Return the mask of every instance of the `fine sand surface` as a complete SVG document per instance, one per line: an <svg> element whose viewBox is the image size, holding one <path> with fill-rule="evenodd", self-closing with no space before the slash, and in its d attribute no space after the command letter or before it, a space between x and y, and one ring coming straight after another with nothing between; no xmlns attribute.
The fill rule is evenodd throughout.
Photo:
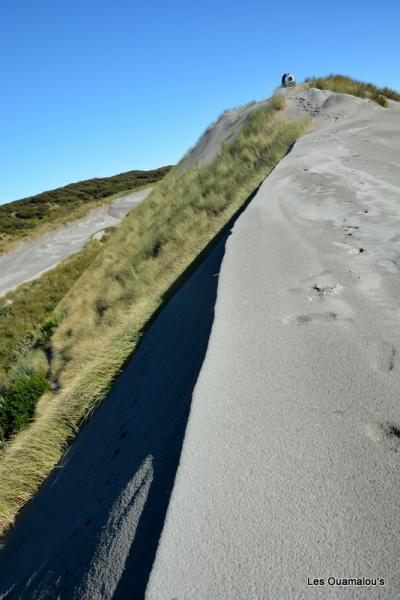
<svg viewBox="0 0 400 600"><path fill-rule="evenodd" d="M178 169L178 174L183 173L189 166L200 166L212 162L220 152L223 144L232 142L239 133L244 124L261 105L267 105L266 101L256 103L252 103L248 105L224 112L219 118L216 123L207 128L196 144L188 153L182 162Z"/></svg>
<svg viewBox="0 0 400 600"><path fill-rule="evenodd" d="M0 598L32 600L98 600L114 598L120 600L140 600L143 596L161 532L179 458L194 386L203 361L212 324L219 270L224 251L225 235L209 256L163 309L147 331L141 343L108 397L80 433L55 471L21 515L5 541L5 548L0 551Z"/></svg>
<svg viewBox="0 0 400 600"><path fill-rule="evenodd" d="M24 242L8 253L0 254L0 296L2 296L22 283L35 279L45 272L53 268L63 259L72 254L81 250L91 237L100 237L105 228L119 224L125 215L137 204L146 198L152 188L147 188L137 192L133 192L115 200L111 204L94 209L86 216L54 231L46 234L31 242Z"/></svg>
<svg viewBox="0 0 400 600"><path fill-rule="evenodd" d="M400 599L400 275L400 105L392 103L387 110L366 101L328 92L287 90L289 115L314 114L318 128L301 139L263 184L255 198L237 222L228 241L220 275L215 316L207 353L196 385L180 463L162 535L146 596L147 600L293 600L313 598ZM384 585L358 586L329 586L327 578L384 578ZM307 578L325 579L325 586L307 586Z"/></svg>

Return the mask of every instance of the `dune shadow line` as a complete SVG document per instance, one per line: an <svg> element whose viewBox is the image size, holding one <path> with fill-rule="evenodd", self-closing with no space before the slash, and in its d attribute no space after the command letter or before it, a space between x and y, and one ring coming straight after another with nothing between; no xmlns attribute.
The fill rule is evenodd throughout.
<svg viewBox="0 0 400 600"><path fill-rule="evenodd" d="M164 447L163 456L157 456L153 453L155 475L147 502L142 514L125 568L114 597L115 600L143 600L160 538L180 458L193 392L206 352L213 321L219 273L225 251L225 245L234 224L258 191L259 185L241 207L170 288L164 297L165 303L152 318L147 328L152 327L164 310L182 294L192 296L191 300L185 304L186 311L180 312L180 321L176 335L190 336L196 351L192 359L177 356L174 368L178 371L182 369L182 360L191 362L188 373L187 388L179 390L181 414L175 425L175 435L169 439L169 447ZM199 302L198 312L194 306Z"/></svg>
<svg viewBox="0 0 400 600"><path fill-rule="evenodd" d="M22 513L7 537L5 548L0 551L0 597L11 599L54 598L92 600L107 598L141 600L144 596L162 530L180 456L194 388L204 359L213 322L219 272L224 254L226 241L235 221L255 195L256 189L220 233L213 239L165 295L163 304L146 328L138 348L128 361L107 397L78 435L63 459ZM117 499L125 497L131 483L148 457L152 457L152 480L139 514L132 518L137 525L121 533L114 524L125 522ZM115 538L122 545L121 554L125 557L118 583L109 575L111 565L104 566L104 554L99 544L112 546ZM101 589L95 586L101 580Z"/></svg>

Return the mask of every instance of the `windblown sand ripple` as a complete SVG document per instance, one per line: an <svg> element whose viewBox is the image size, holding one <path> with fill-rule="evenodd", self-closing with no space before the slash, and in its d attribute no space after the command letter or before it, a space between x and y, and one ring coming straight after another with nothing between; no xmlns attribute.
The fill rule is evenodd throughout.
<svg viewBox="0 0 400 600"><path fill-rule="evenodd" d="M400 106L392 102L387 110L367 101L319 90L288 91L288 116L313 114L317 128L299 140L270 176L236 224L228 243L220 274L215 318L206 357L196 386L180 464L147 594L147 600L227 600L338 598L399 599L400 503L398 485L400 478L400 360ZM314 578L325 582L314 586Z"/></svg>

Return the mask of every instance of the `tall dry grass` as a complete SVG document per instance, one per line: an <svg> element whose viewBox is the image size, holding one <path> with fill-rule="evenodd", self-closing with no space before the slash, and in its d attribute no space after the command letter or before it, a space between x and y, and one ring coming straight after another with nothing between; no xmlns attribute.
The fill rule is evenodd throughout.
<svg viewBox="0 0 400 600"><path fill-rule="evenodd" d="M387 87L381 88L371 83L364 82L350 78L350 77L338 74L332 74L324 78L315 78L317 77L306 78L305 82L311 86L320 89L326 89L338 93L344 93L353 95L359 97L369 99L384 107L388 107L388 99L400 101L400 94L394 90Z"/></svg>
<svg viewBox="0 0 400 600"><path fill-rule="evenodd" d="M309 120L288 123L274 105L257 111L232 143L224 146L220 154L212 164L187 170L181 177L173 171L159 184L145 201L131 212L110 238L103 250L75 284L56 310L64 315L51 341L53 359L52 370L61 387L60 393L43 397L34 422L5 448L0 465L0 532L4 532L13 522L20 508L33 494L61 457L83 419L87 418L106 395L113 381L140 340L144 328L161 304L170 288L241 206L252 192L284 156L295 141L309 125Z"/></svg>

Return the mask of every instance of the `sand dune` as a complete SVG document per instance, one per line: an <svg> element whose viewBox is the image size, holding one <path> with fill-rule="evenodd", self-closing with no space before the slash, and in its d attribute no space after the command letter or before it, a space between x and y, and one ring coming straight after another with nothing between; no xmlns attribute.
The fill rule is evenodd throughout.
<svg viewBox="0 0 400 600"><path fill-rule="evenodd" d="M182 162L178 169L178 174L184 172L188 167L196 165L199 166L212 162L219 153L224 143L233 141L240 131L243 125L260 106L268 104L266 100L261 102L255 103L225 112L220 116L216 123L210 126L199 139L197 143L188 153Z"/></svg>
<svg viewBox="0 0 400 600"><path fill-rule="evenodd" d="M400 379L400 275L400 105L392 103L388 110L367 101L328 92L288 90L288 115L313 114L318 127L299 141L260 188L258 194L236 224L227 245L219 281L215 318L206 357L196 386L181 459L165 525L146 596L148 600L213 600L221 598L236 600L328 598L399 598L400 582L398 559L400 552L399 519ZM361 578L361 582L346 584L345 578ZM308 585L315 579L324 579L324 585Z"/></svg>
<svg viewBox="0 0 400 600"><path fill-rule="evenodd" d="M22 283L36 278L46 271L54 267L64 258L82 249L88 240L92 237L100 237L105 228L117 225L133 206L142 201L149 193L151 188L128 194L115 200L109 205L94 209L85 217L75 221L66 226L44 235L29 243L22 243L9 253L0 255L0 296L13 289Z"/></svg>
<svg viewBox="0 0 400 600"><path fill-rule="evenodd" d="M0 554L0 598L142 599L146 591L147 600L288 600L316 598L398 599L400 586L398 567L400 502L398 493L400 434L400 309L400 233L400 106L392 102L387 110L369 102L323 90L285 90L288 118L312 114L317 127L298 142L267 179L237 221L224 249L228 233L157 317L106 400L76 438L66 456L18 520ZM218 132L200 149L194 162L212 155L222 139ZM356 584L343 584L350 577Z"/></svg>

